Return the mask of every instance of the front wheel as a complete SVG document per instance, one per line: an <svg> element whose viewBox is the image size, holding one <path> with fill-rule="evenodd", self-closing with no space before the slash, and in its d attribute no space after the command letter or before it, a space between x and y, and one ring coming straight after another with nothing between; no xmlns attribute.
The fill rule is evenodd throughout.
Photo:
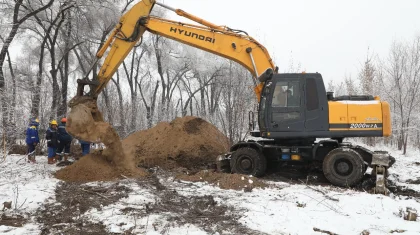
<svg viewBox="0 0 420 235"><path fill-rule="evenodd" d="M252 175L258 177L264 175L266 171L267 166L267 162L265 156L261 152L257 150L252 148L247 147L245 148L241 148L235 151L232 155L231 162L230 161L231 168L233 173Z"/></svg>
<svg viewBox="0 0 420 235"><path fill-rule="evenodd" d="M361 181L364 174L364 162L362 158L359 153L352 149L346 148L336 148L328 153L324 160L323 165L323 171L326 178L333 184L339 186L353 186Z"/></svg>

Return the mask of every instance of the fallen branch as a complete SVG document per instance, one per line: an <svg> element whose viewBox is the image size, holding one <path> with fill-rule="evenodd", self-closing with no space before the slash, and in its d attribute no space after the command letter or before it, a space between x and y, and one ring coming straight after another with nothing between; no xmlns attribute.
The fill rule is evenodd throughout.
<svg viewBox="0 0 420 235"><path fill-rule="evenodd" d="M328 193L326 193L321 190L311 187L301 180L298 181L301 181L304 185L305 183L305 186L313 190L322 194L328 199L330 200L339 202L339 199L334 198L328 195L326 194Z"/></svg>
<svg viewBox="0 0 420 235"><path fill-rule="evenodd" d="M99 193L90 191L89 190L81 189L83 191L91 194L95 194L99 196L108 200L109 198Z"/></svg>
<svg viewBox="0 0 420 235"><path fill-rule="evenodd" d="M390 233L403 233L407 230L398 229L394 229L396 230L391 230Z"/></svg>
<svg viewBox="0 0 420 235"><path fill-rule="evenodd" d="M341 212L334 208L330 205L328 203L324 202L325 199L321 201L318 200L313 197L312 197L309 195L302 193L301 194L306 196L312 199L317 202L319 203L317 204L321 204L323 205L329 209L341 215L345 216L349 216L348 214Z"/></svg>
<svg viewBox="0 0 420 235"><path fill-rule="evenodd" d="M312 229L316 232L325 233L331 235L339 235L337 234L326 230L322 230L320 229L315 227Z"/></svg>

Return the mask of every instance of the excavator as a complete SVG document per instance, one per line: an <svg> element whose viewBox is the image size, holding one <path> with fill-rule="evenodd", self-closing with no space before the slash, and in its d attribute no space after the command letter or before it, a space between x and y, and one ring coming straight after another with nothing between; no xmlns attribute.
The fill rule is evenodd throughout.
<svg viewBox="0 0 420 235"><path fill-rule="evenodd" d="M233 144L228 153L216 157L217 166L220 171L257 176L263 176L269 166L276 163L292 164L317 164L322 170L327 180L335 185L344 187L353 186L360 183L369 167L372 171L371 175L375 184L374 193L387 193L386 181L387 171L396 160L385 151L375 151L343 141L347 137L385 137L391 135L390 105L376 96L368 95L334 97L333 92L326 92L321 73L279 73L266 48L244 31L230 28L226 26L219 26L179 9L172 8L155 0L143 0L137 3L120 18L119 22L97 54L94 67L107 51L107 55L99 72L93 79L89 79L87 74L83 79L78 79L77 97L86 96L96 99L134 46L142 39L143 34L147 32L171 39L220 56L239 63L251 73L256 97L259 104L257 115L258 131L255 127L254 112L250 111L250 124L254 130L250 132L253 138ZM183 23L150 15L155 5L171 11L198 24ZM89 86L89 91L85 92L85 86Z"/></svg>

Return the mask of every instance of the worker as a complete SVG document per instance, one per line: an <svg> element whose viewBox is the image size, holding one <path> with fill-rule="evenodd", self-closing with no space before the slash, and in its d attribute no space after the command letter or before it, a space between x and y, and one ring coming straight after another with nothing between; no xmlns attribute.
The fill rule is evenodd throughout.
<svg viewBox="0 0 420 235"><path fill-rule="evenodd" d="M287 107L299 107L300 105L300 99L299 95L294 92L292 91L294 90L288 89L287 92Z"/></svg>
<svg viewBox="0 0 420 235"><path fill-rule="evenodd" d="M70 152L71 142L73 138L72 137L66 130L66 124L67 120L66 117L63 117L59 126L58 127L58 136L59 144L57 150L57 154L59 158L58 160L61 161L63 160L63 154L64 156L64 161L67 161L70 154ZM64 154L63 152L64 150Z"/></svg>
<svg viewBox="0 0 420 235"><path fill-rule="evenodd" d="M46 133L47 144L48 150L48 164L54 164L56 161L56 151L59 144L57 129L58 129L58 124L56 120L52 120L50 123L50 127L48 129Z"/></svg>
<svg viewBox="0 0 420 235"><path fill-rule="evenodd" d="M86 141L80 140L79 141L80 145L81 143L82 155L83 156L84 156L90 153L90 147L91 143Z"/></svg>
<svg viewBox="0 0 420 235"><path fill-rule="evenodd" d="M35 156L35 149L39 142L39 135L38 130L39 124L39 120L35 118L32 118L30 121L29 125L26 132L26 140L27 148L28 162L36 163Z"/></svg>

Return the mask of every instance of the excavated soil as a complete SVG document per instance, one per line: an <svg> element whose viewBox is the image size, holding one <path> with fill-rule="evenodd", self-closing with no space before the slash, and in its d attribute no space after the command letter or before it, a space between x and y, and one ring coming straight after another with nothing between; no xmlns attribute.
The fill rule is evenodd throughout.
<svg viewBox="0 0 420 235"><path fill-rule="evenodd" d="M133 159L133 155L125 155L122 146L119 136L109 123L104 122L102 115L97 108L95 100L88 97L75 97L70 102L71 111L67 119L66 129L70 134L78 139L94 143L104 143L106 147L105 150L92 154L86 156L77 162L56 172L56 177L65 181L74 182L103 181L111 180L125 176L140 177L148 174L142 169L136 168Z"/></svg>
<svg viewBox="0 0 420 235"><path fill-rule="evenodd" d="M133 169L132 157L124 154L119 136L110 124L104 121L102 115L97 108L95 100L87 97L77 97L70 102L71 111L68 118L66 129L69 133L79 139L95 143L104 143L107 148L103 153L107 160L113 163L116 167L128 169Z"/></svg>
<svg viewBox="0 0 420 235"><path fill-rule="evenodd" d="M244 175L234 174L221 173L213 172L208 170L204 170L192 175L181 174L175 177L180 180L196 182L206 182L210 184L215 185L223 189L231 189L249 192L254 188L264 188L268 186L263 180L257 178Z"/></svg>
<svg viewBox="0 0 420 235"><path fill-rule="evenodd" d="M148 174L142 169L128 169L117 167L113 164L108 161L104 155L100 152L96 152L85 156L75 163L64 168L60 170L55 173L56 178L63 180L67 182L77 182L84 183L82 182L103 181L110 181L126 177L143 177Z"/></svg>
<svg viewBox="0 0 420 235"><path fill-rule="evenodd" d="M200 118L194 117L178 118L169 123L164 121L150 129L134 133L122 141L110 124L103 121L102 115L97 108L95 100L85 97L76 97L70 103L71 111L69 115L66 128L69 133L79 139L96 143L104 143L106 148L86 156L73 164L56 172L56 177L65 181L74 182L107 181L123 177L142 177L148 175L144 168L159 167L165 169L172 169L185 168L191 171L197 171L207 168L215 163L217 155L227 152L229 147L228 140L215 126Z"/></svg>
<svg viewBox="0 0 420 235"><path fill-rule="evenodd" d="M215 126L200 118L189 116L190 117L177 118L171 122L162 122L150 129L134 133L126 138L122 142L126 155L134 156L138 166L149 168L158 166L164 169L172 169L181 167L190 170L194 170L205 169L215 163L217 155L227 152L229 148L228 140Z"/></svg>

